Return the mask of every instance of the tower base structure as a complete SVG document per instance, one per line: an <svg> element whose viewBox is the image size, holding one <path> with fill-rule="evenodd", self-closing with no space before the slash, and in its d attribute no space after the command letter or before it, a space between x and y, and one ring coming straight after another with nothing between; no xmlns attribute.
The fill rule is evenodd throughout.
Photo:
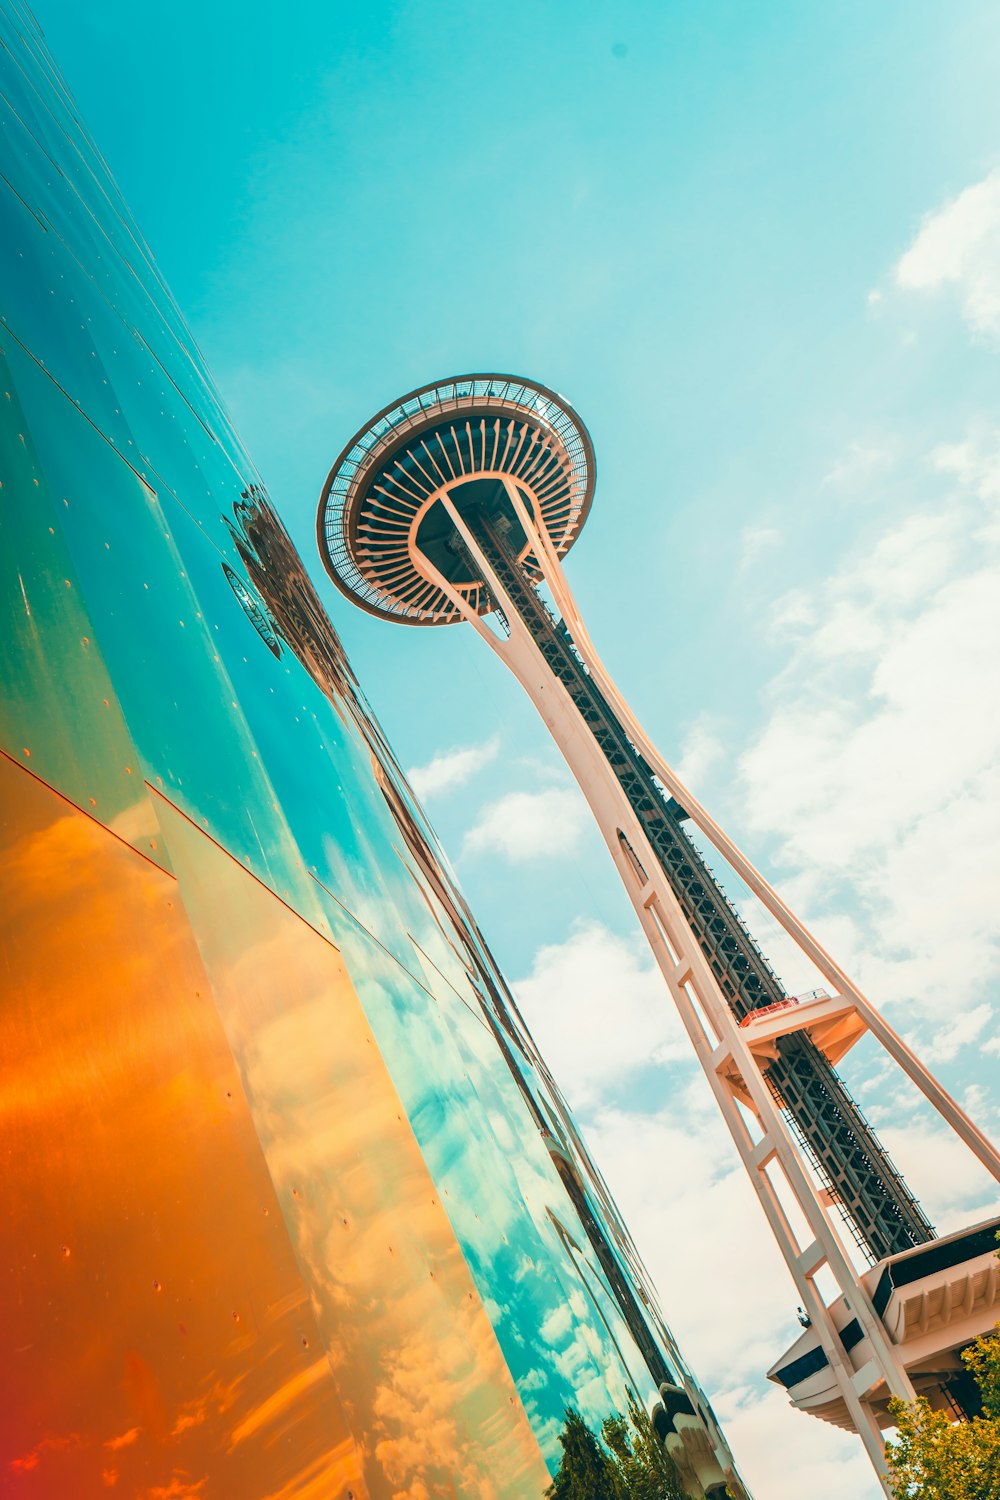
<svg viewBox="0 0 1000 1500"><path fill-rule="evenodd" d="M975 1415L978 1405L976 1389L958 1353L1000 1318L1000 1264L996 1255L1000 1218L994 1218L882 1261L861 1276L861 1282L916 1394L927 1398L933 1407L963 1416ZM784 1388L795 1408L853 1432L855 1425L839 1382L815 1329L810 1326L768 1371L768 1378ZM882 1428L894 1425L888 1407L891 1393L877 1361L871 1339L865 1335L845 1294L830 1304L829 1314L849 1364L853 1386Z"/></svg>

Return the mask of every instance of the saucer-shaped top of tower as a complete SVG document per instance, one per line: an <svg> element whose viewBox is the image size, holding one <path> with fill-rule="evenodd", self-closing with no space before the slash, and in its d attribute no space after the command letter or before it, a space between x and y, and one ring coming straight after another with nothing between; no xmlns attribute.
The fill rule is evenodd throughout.
<svg viewBox="0 0 1000 1500"><path fill-rule="evenodd" d="M486 518L502 526L531 577L540 577L530 546L511 506L509 486L515 486L535 526L545 531L560 558L572 547L590 508L595 480L594 452L587 430L569 405L548 388L519 377L477 374L453 378L417 389L379 413L343 450L326 481L319 505L317 532L323 562L339 590L370 613L412 624L447 624L462 618L457 605L434 578L436 572L478 613L487 614L494 605L441 500L446 495L463 516Z"/></svg>

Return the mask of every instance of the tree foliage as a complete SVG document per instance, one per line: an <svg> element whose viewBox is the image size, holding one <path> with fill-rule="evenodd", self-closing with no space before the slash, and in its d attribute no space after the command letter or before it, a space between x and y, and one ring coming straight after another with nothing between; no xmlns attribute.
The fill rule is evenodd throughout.
<svg viewBox="0 0 1000 1500"><path fill-rule="evenodd" d="M983 1401L983 1416L954 1424L944 1412L933 1410L924 1397L911 1404L893 1399L890 1406L897 1425L897 1438L885 1446L890 1483L895 1500L996 1500L1000 1494L1000 1324L996 1331L977 1340L961 1357L978 1383Z"/></svg>
<svg viewBox="0 0 1000 1500"><path fill-rule="evenodd" d="M566 1418L559 1439L563 1452L559 1469L553 1482L546 1493L550 1500L627 1500L620 1488L618 1476L610 1457L576 1410L571 1408L566 1411Z"/></svg>
<svg viewBox="0 0 1000 1500"><path fill-rule="evenodd" d="M962 1359L978 1384L983 1404L984 1416L989 1420L1000 1423L1000 1323L993 1333L980 1338L962 1353Z"/></svg>
<svg viewBox="0 0 1000 1500"><path fill-rule="evenodd" d="M628 1396L628 1417L616 1416L605 1421L602 1428L602 1435L618 1471L622 1494L629 1500L688 1500L682 1487L676 1467L659 1440L648 1417L629 1391Z"/></svg>
<svg viewBox="0 0 1000 1500"><path fill-rule="evenodd" d="M606 1420L602 1427L603 1445L575 1409L568 1409L560 1438L563 1452L558 1473L546 1494L552 1500L688 1500L675 1466L659 1441L645 1412L629 1392L627 1415L616 1415Z"/></svg>

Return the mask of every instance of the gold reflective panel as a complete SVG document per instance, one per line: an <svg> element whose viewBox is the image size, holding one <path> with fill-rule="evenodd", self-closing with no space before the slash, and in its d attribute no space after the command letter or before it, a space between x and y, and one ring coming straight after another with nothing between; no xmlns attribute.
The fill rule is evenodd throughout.
<svg viewBox="0 0 1000 1500"><path fill-rule="evenodd" d="M351 1411L366 1453L365 1475L372 1495L392 1500L428 1500L429 1496L541 1497L550 1478L472 1277L338 950L162 797L154 796L160 824L215 995L345 1409Z"/></svg>
<svg viewBox="0 0 1000 1500"><path fill-rule="evenodd" d="M335 1390L315 1319L190 929L171 876L4 756L0 758L0 972L4 977L0 1015L0 1154L5 1166L1 1262L6 1283L0 1411L0 1493L34 1500L84 1500L115 1495L163 1500L257 1497L266 1500L364 1500L363 1456Z"/></svg>

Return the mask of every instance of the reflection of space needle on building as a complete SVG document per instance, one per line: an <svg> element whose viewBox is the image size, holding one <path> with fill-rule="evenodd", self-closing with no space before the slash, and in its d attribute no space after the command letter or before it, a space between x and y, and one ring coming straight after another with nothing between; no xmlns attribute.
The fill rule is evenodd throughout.
<svg viewBox="0 0 1000 1500"><path fill-rule="evenodd" d="M589 802L807 1310L809 1326L771 1372L799 1408L858 1431L881 1476L888 1397L921 1394L957 1414L968 1413L971 1399L958 1352L995 1320L1000 1291L994 1258L995 1220L940 1240L834 1068L866 1032L921 1091L959 1139L1000 1179L1000 1155L682 784L645 735L594 650L561 566L587 515L594 489L593 451L585 427L560 397L526 379L478 374L423 387L383 411L343 451L324 488L317 521L321 553L336 586L369 612L415 625L468 621L517 676L548 726ZM790 998L690 837L690 824L721 854L831 987ZM736 1257L734 1270L753 1296L753 1268ZM554 617L537 590L544 581L561 618Z"/></svg>
<svg viewBox="0 0 1000 1500"><path fill-rule="evenodd" d="M521 492L529 494L536 518L559 558L570 549L587 515L594 488L593 450L586 429L556 394L531 382L502 376L474 376L421 389L378 415L342 453L327 482L319 517L319 546L336 585L368 611L411 624L444 624L489 611L495 605L468 554L454 544L453 506L493 516L508 527L517 521L508 496ZM520 539L519 562L533 580L542 576L527 538Z"/></svg>

